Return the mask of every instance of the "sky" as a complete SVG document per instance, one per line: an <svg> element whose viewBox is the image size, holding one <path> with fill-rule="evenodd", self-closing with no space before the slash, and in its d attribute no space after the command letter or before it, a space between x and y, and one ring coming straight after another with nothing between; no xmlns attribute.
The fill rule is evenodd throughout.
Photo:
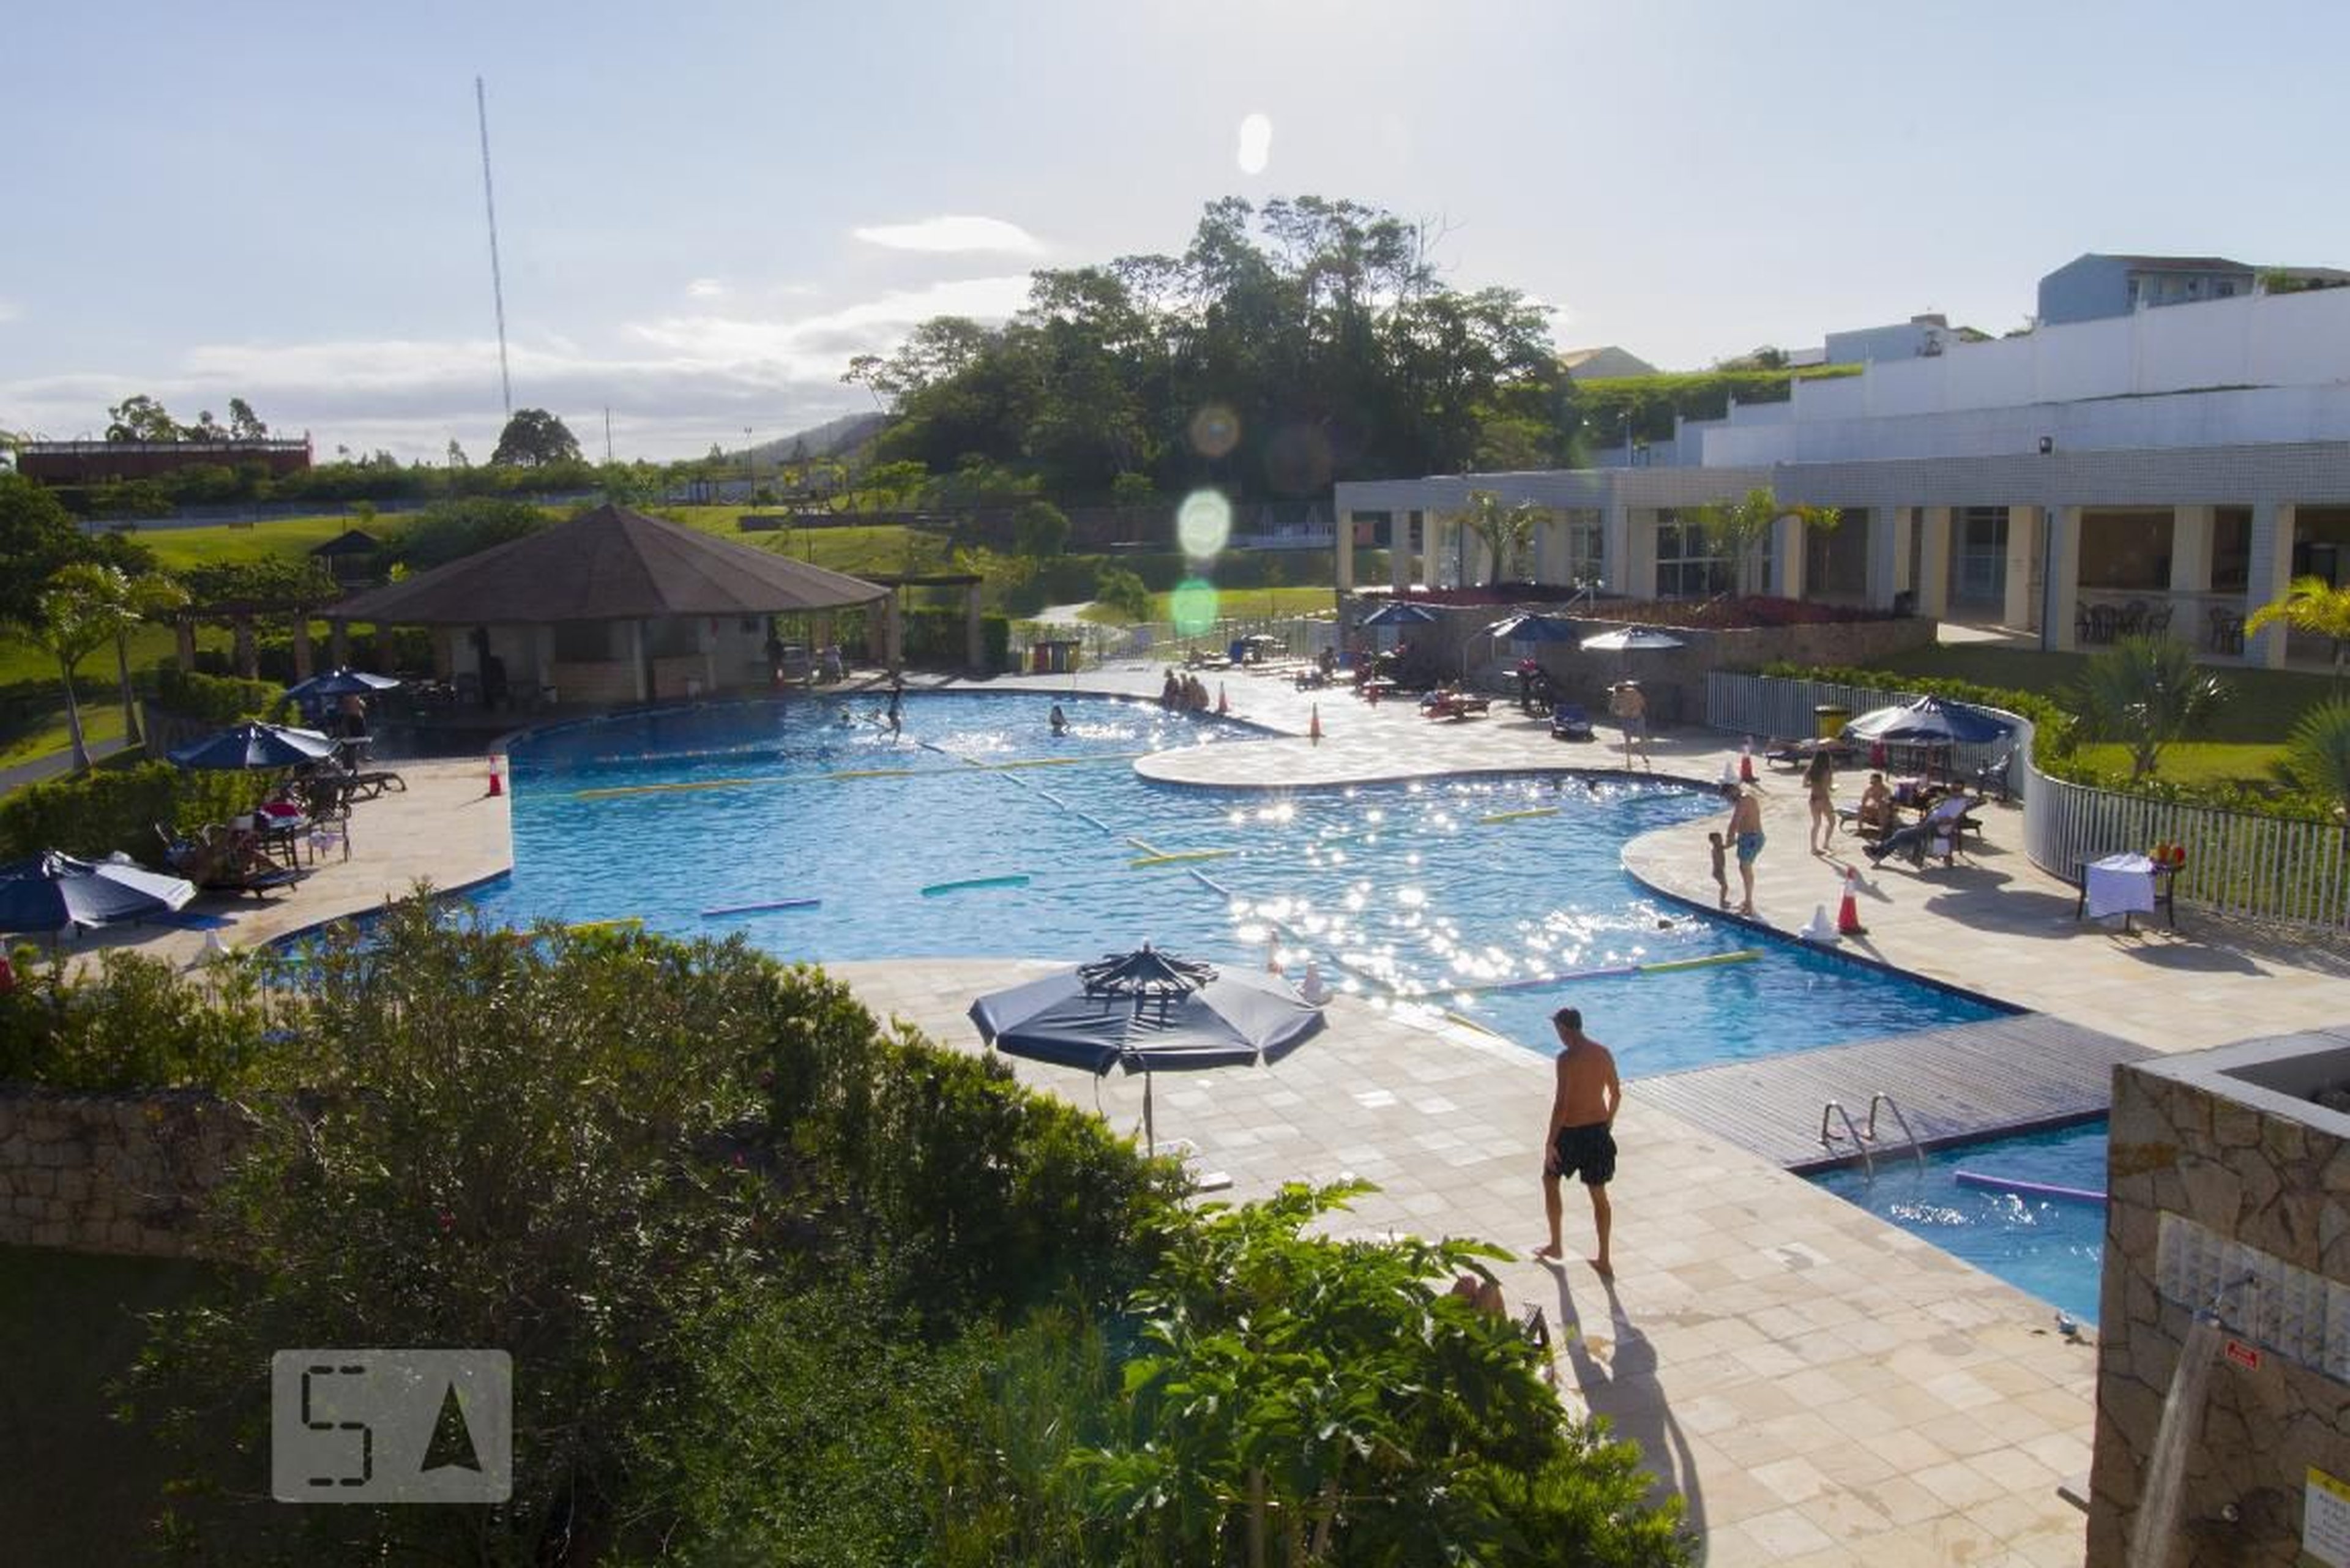
<svg viewBox="0 0 2350 1568"><path fill-rule="evenodd" d="M1182 251L1208 202L1312 194L1375 206L1423 225L1448 285L1513 287L1547 307L1560 348L1615 344L1669 370L1933 312L1998 335L2026 322L2039 276L2086 251L2219 254L2254 264L2350 265L2350 211L2334 151L2350 7L2320 5L2260 16L2165 0L1889 5L1883 0L671 0L671 5L409 0L390 6L16 0L0 26L0 143L12 149L0 212L0 428L61 441L102 435L109 406L144 393L185 422L242 396L277 434L309 434L319 449L442 462L452 441L483 462L504 421L474 80L484 82L513 402L562 417L592 458L668 460L775 439L874 403L840 371L938 313L1000 319L1020 306L1030 271Z"/></svg>

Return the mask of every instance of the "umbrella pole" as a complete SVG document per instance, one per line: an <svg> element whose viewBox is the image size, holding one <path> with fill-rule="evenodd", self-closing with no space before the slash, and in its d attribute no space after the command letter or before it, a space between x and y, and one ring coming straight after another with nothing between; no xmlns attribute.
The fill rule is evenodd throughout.
<svg viewBox="0 0 2350 1568"><path fill-rule="evenodd" d="M1145 1090L1143 1115L1147 1155L1155 1156L1157 1151L1152 1110L1152 1073L1147 1062L1144 1066Z"/></svg>

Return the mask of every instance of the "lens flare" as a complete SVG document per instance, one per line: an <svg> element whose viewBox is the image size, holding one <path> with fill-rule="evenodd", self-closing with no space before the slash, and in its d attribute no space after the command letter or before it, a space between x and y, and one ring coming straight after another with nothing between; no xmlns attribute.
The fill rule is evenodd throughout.
<svg viewBox="0 0 2350 1568"><path fill-rule="evenodd" d="M1188 425L1188 436L1196 454L1211 459L1220 459L1229 454L1238 443L1242 424L1235 411L1222 404L1210 403L1199 408Z"/></svg>
<svg viewBox="0 0 2350 1568"><path fill-rule="evenodd" d="M1213 585L1201 578L1189 578L1179 584L1170 595L1170 615L1177 632L1181 636L1197 636L1210 629L1218 618L1219 597Z"/></svg>
<svg viewBox="0 0 2350 1568"><path fill-rule="evenodd" d="M1232 522L1231 505L1220 493L1209 489L1192 492L1180 504L1177 518L1178 543L1187 556L1194 560L1210 560L1222 552L1230 539Z"/></svg>
<svg viewBox="0 0 2350 1568"><path fill-rule="evenodd" d="M1242 172L1253 175L1263 173L1268 164L1273 128L1269 117L1260 111L1246 115L1240 123L1237 153L1237 161Z"/></svg>

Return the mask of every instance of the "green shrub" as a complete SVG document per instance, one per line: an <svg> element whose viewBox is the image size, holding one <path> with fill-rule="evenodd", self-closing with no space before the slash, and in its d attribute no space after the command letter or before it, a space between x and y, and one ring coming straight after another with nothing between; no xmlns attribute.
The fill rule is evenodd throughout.
<svg viewBox="0 0 2350 1568"><path fill-rule="evenodd" d="M166 664L158 670L156 694L159 704L172 714L224 726L266 716L284 698L282 686L267 681L180 670L175 664Z"/></svg>
<svg viewBox="0 0 2350 1568"><path fill-rule="evenodd" d="M2033 722L2035 731L2034 759L2044 766L2046 759L2071 754L2076 743L2073 714L2043 694L2021 690L1987 687L1966 681L1902 675L1874 669L1808 666L1779 661L1765 665L1758 673L1767 677L1819 681L1890 692L1913 691L2012 712Z"/></svg>
<svg viewBox="0 0 2350 1568"><path fill-rule="evenodd" d="M42 961L36 948L20 949L19 985L0 994L0 1081L29 1083L61 1090L99 1092L147 1088L203 1087L229 1093L250 1085L263 1069L266 1035L255 964L240 961L219 966L200 982L182 977L171 962L120 949L99 953L94 970L70 979L67 962Z"/></svg>
<svg viewBox="0 0 2350 1568"><path fill-rule="evenodd" d="M0 799L0 858L11 858L52 849L95 859L120 850L149 865L158 864L162 848L155 828L184 831L252 809L259 791L254 776L231 773L191 773L157 761L126 768L101 768L83 775L32 784Z"/></svg>
<svg viewBox="0 0 2350 1568"><path fill-rule="evenodd" d="M962 669L969 660L967 616L962 609L920 608L906 610L900 623L907 662L920 667ZM983 614L981 623L983 667L990 671L1005 670L1008 658L1010 623L1002 614Z"/></svg>

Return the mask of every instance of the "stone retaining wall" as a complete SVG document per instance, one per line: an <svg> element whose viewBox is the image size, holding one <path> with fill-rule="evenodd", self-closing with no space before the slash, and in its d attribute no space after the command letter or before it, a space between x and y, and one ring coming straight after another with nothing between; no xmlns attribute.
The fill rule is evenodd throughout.
<svg viewBox="0 0 2350 1568"><path fill-rule="evenodd" d="M92 1252L183 1256L196 1251L201 1199L217 1182L244 1139L246 1124L238 1111L212 1096L186 1091L115 1095L69 1094L26 1087L0 1088L0 1244L39 1246Z"/></svg>

